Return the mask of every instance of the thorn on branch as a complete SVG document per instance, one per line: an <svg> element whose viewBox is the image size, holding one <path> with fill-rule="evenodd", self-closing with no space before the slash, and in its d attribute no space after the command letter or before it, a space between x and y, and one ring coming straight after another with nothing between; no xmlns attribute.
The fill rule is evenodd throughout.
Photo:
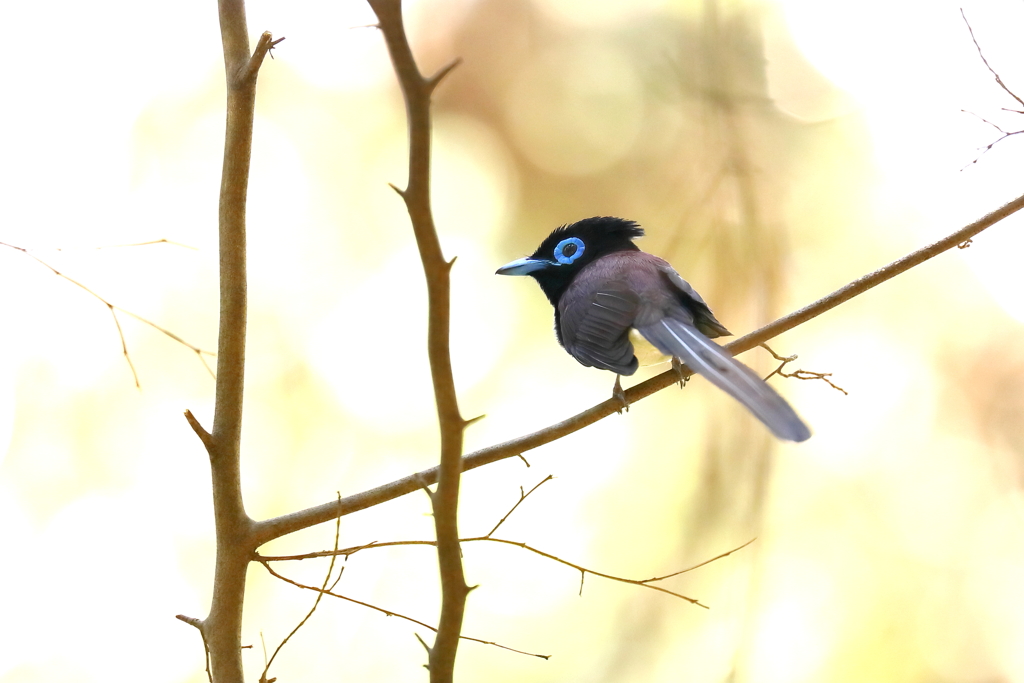
<svg viewBox="0 0 1024 683"><path fill-rule="evenodd" d="M203 620L196 618L187 616L182 614L178 614L175 618L196 628L201 631L203 630Z"/></svg>
<svg viewBox="0 0 1024 683"><path fill-rule="evenodd" d="M404 200L406 199L406 191L399 188L392 183L388 183L388 186L393 190Z"/></svg>
<svg viewBox="0 0 1024 683"><path fill-rule="evenodd" d="M462 62L462 58L456 58L437 71L434 75L426 79L424 83L425 90L428 95L432 94L434 90L447 75Z"/></svg>
<svg viewBox="0 0 1024 683"><path fill-rule="evenodd" d="M203 621L199 619L179 614L175 618L194 627L199 631L203 642L205 657L205 668L209 683L213 683L212 671L210 659L210 650L206 638Z"/></svg>
<svg viewBox="0 0 1024 683"><path fill-rule="evenodd" d="M190 410L186 410L184 413L185 418L193 430L206 448L209 453L213 446L213 440L212 436L201 424L196 417L192 414Z"/></svg>
<svg viewBox="0 0 1024 683"><path fill-rule="evenodd" d="M482 420L487 417L486 414L482 414L467 420L463 420L463 427L466 428L473 424Z"/></svg>
<svg viewBox="0 0 1024 683"><path fill-rule="evenodd" d="M518 453L520 454L516 454L518 458L522 460L526 466L528 468L532 467L531 466L529 462L527 460L523 455L524 454Z"/></svg>
<svg viewBox="0 0 1024 683"><path fill-rule="evenodd" d="M258 42L249 60L247 61L238 74L238 80L234 85L238 87L249 81L255 81L259 70L267 54L280 42L285 39L282 38L275 41L269 31L265 31L260 37Z"/></svg>
<svg viewBox="0 0 1024 683"><path fill-rule="evenodd" d="M414 632L414 635L419 642L423 647L429 657L431 650L423 638L416 632ZM424 666L429 669L429 666L425 665Z"/></svg>

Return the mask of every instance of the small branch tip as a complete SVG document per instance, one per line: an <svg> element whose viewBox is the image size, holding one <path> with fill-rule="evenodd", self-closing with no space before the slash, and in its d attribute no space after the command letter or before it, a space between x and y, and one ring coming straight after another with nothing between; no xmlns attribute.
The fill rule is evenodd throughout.
<svg viewBox="0 0 1024 683"><path fill-rule="evenodd" d="M183 622L196 628L201 631L203 630L203 620L196 618L187 616L182 614L178 614L175 618Z"/></svg>
<svg viewBox="0 0 1024 683"><path fill-rule="evenodd" d="M442 67L432 76L425 80L425 87L428 93L431 93L449 73L462 63L462 58L455 58L446 65Z"/></svg>
<svg viewBox="0 0 1024 683"><path fill-rule="evenodd" d="M212 436L200 423L191 412L190 410L186 409L184 415L190 426L202 442L209 452L213 445L213 440Z"/></svg>
<svg viewBox="0 0 1024 683"><path fill-rule="evenodd" d="M466 428L473 424L482 420L488 416L486 414L482 414L467 420L463 420L463 427Z"/></svg>

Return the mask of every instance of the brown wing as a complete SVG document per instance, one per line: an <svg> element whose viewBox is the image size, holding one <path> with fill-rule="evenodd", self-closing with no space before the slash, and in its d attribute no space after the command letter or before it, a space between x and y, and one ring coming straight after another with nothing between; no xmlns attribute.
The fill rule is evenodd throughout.
<svg viewBox="0 0 1024 683"><path fill-rule="evenodd" d="M660 259L656 259L660 262L659 269L666 278L680 294L680 302L693 316L691 323L706 336L712 338L723 336L730 336L731 334L715 317L708 306L694 288L677 273L671 265Z"/></svg>
<svg viewBox="0 0 1024 683"><path fill-rule="evenodd" d="M632 375L639 365L628 335L640 303L637 295L631 291L625 281L606 281L600 283L600 289L576 288L567 292L560 302L558 323L561 341L566 350L583 365L609 370L622 375Z"/></svg>

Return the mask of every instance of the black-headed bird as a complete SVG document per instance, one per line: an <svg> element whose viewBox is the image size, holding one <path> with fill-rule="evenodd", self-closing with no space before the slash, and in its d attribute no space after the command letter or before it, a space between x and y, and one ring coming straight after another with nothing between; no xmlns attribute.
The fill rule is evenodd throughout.
<svg viewBox="0 0 1024 683"><path fill-rule="evenodd" d="M531 256L508 263L497 270L500 275L529 275L535 279L555 309L555 332L560 344L581 364L611 371L619 375L633 375L639 366L631 333L637 333L664 355L675 357L741 403L780 439L799 442L810 438L810 430L789 404L771 386L710 339L730 334L695 290L664 260L640 250L632 240L645 234L636 222L614 217L592 217L555 229Z"/></svg>

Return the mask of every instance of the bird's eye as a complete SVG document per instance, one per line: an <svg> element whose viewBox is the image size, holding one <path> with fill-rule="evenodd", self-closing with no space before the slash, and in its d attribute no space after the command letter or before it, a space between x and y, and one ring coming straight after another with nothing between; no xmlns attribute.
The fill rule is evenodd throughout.
<svg viewBox="0 0 1024 683"><path fill-rule="evenodd" d="M560 264L567 265L572 263L582 256L585 250L585 246L583 241L576 237L570 237L558 243L554 250L553 254L556 261Z"/></svg>

